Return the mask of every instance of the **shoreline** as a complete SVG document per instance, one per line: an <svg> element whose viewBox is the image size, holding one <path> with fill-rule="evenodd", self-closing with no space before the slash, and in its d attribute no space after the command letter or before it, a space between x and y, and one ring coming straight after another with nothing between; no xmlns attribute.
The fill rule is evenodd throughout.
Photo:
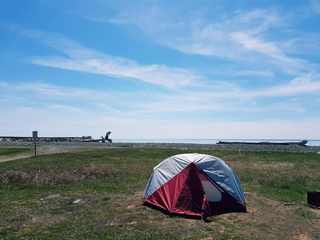
<svg viewBox="0 0 320 240"><path fill-rule="evenodd" d="M37 147L48 148L108 148L123 147L146 148L169 148L184 149L188 150L192 149L207 150L225 150L248 151L287 152L290 153L315 153L320 154L320 146L307 146L285 145L271 145L239 144L207 144L185 143L139 143L135 142L117 143L85 142L37 142ZM34 142L0 142L0 147L4 146L11 147L34 147Z"/></svg>

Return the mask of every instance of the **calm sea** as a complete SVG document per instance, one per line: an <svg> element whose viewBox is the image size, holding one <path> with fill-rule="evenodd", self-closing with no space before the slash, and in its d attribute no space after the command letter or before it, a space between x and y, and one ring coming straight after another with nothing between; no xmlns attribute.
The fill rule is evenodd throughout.
<svg viewBox="0 0 320 240"><path fill-rule="evenodd" d="M220 141L232 141L251 142L276 142L274 143L281 142L298 142L302 140L292 139L113 139L113 142L124 142L155 143L187 143L208 144L214 144ZM308 140L307 146L320 146L320 140L310 140L306 139Z"/></svg>

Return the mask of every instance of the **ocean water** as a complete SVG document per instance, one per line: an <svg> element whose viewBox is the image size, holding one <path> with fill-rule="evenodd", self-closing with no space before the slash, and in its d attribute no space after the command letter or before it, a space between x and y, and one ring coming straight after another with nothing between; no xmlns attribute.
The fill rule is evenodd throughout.
<svg viewBox="0 0 320 240"><path fill-rule="evenodd" d="M146 143L186 143L207 144L215 144L219 142L220 141L230 141L251 142L273 142L277 143L278 142L298 142L304 140L302 139L113 139L113 142L118 142L123 143L127 142ZM307 138L308 141L306 145L309 146L320 146L320 140L308 140Z"/></svg>

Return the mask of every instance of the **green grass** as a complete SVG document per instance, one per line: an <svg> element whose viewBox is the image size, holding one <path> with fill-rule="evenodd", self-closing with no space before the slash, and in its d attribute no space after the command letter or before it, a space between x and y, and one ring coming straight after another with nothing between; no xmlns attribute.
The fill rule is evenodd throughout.
<svg viewBox="0 0 320 240"><path fill-rule="evenodd" d="M306 202L306 193L309 191L320 191L320 176L318 172L320 168L320 154L294 154L284 153L262 152L250 152L240 156L238 160L245 165L239 169L235 168L238 175L241 180L242 185L244 185L246 190L256 192L273 198L282 201L293 202L297 203Z"/></svg>
<svg viewBox="0 0 320 240"><path fill-rule="evenodd" d="M0 157L3 156L12 156L20 154L29 153L33 151L33 149L29 148L0 148Z"/></svg>
<svg viewBox="0 0 320 240"><path fill-rule="evenodd" d="M196 239L213 236L217 239L233 239L241 223L231 218L227 221L217 217L213 217L215 226L208 226L198 221L193 221L186 226L186 219L180 218L171 218L152 209L141 206L143 192L154 166L169 156L182 153L192 153L196 150L161 149L155 148L116 148L112 149L99 149L70 153L43 155L36 158L23 159L0 163L0 239L182 239ZM269 152L215 151L201 151L197 152L216 156L224 160L232 166L241 181L244 191L250 191L276 200L296 203L295 213L302 218L313 219L317 217L304 205L307 191L320 191L320 175L317 170L320 169L320 155L314 154L273 153ZM19 154L26 149L0 149L0 154ZM77 199L83 199L83 204L69 204Z"/></svg>

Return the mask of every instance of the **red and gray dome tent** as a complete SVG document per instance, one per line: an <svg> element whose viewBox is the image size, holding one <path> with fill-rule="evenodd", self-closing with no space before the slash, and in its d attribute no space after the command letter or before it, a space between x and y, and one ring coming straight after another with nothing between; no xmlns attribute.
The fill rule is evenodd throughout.
<svg viewBox="0 0 320 240"><path fill-rule="evenodd" d="M201 154L181 154L167 158L155 167L147 185L144 196L145 203L158 207L170 213L205 217L220 213L233 212L246 212L246 205L242 189L238 177L229 165L222 160L213 156Z"/></svg>

